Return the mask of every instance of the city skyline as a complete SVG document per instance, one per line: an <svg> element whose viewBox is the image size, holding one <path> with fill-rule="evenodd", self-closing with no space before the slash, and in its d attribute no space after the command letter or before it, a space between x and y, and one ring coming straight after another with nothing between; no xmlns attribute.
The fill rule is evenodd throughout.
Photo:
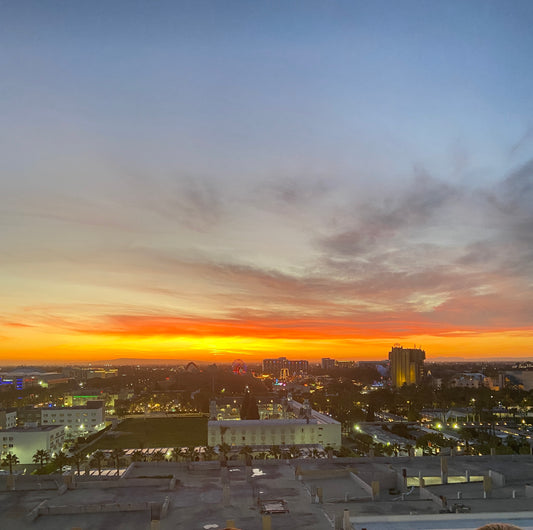
<svg viewBox="0 0 533 530"><path fill-rule="evenodd" d="M384 359L394 344L423 347L428 359L516 359L533 357L533 75L529 66L533 40L533 3L525 1L432 3L408 0L400 2L125 2L0 2L0 60L4 75L1 92L0 261L0 356L3 362L22 364L109 360L123 357L227 362L285 356L294 359Z"/></svg>

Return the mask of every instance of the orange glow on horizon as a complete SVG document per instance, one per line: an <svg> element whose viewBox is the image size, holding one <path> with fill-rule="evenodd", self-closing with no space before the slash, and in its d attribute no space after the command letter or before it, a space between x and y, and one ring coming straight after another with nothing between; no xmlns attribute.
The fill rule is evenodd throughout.
<svg viewBox="0 0 533 530"><path fill-rule="evenodd" d="M394 343L399 342L406 346L416 344L425 349L428 362L433 358L470 359L523 358L530 355L533 336L532 330L472 331L434 330L436 332L397 334L378 329L367 329L358 333L354 332L353 323L334 322L324 326L302 321L298 327L294 322L280 322L278 326L272 326L272 322L242 322L229 325L227 321L195 321L191 319L155 319L135 317L119 317L108 322L108 329L102 330L78 327L74 330L45 329L31 326L10 326L9 337L3 332L0 350L4 362L20 364L22 358L24 363L67 362L83 362L105 360L124 357L141 359L196 360L206 362L229 362L239 357L255 362L268 357L285 356L291 358L303 358L314 362L322 357L359 360L385 359Z"/></svg>

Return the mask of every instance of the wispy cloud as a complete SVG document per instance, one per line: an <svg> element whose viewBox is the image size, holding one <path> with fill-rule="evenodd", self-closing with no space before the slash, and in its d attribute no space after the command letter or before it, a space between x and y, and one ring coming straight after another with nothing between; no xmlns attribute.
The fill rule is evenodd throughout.
<svg viewBox="0 0 533 530"><path fill-rule="evenodd" d="M146 207L156 214L196 231L204 231L208 230L218 223L224 214L225 208L223 200L224 190L219 187L214 180L201 177L178 176L157 181L149 180L144 185L146 194L138 198L141 205Z"/></svg>
<svg viewBox="0 0 533 530"><path fill-rule="evenodd" d="M426 175L419 175L411 181L410 186L403 190L399 195L391 194L384 190L382 195L376 202L368 202L364 197L358 201L356 197L351 205L352 226L339 232L322 237L318 242L327 252L347 256L364 256L368 252L375 252L384 246L404 243L411 230L419 230L439 218L442 209L460 199L463 193L460 189L447 183L436 180Z"/></svg>

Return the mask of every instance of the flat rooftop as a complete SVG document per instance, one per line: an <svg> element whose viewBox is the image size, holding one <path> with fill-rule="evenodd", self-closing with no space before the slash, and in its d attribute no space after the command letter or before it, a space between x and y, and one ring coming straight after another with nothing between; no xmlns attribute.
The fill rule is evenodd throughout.
<svg viewBox="0 0 533 530"><path fill-rule="evenodd" d="M1 430L1 433L20 433L31 432L29 433L36 432L43 432L50 431L58 429L62 429L65 427L62 425L49 425L47 426L42 426L20 427L14 427L9 429Z"/></svg>
<svg viewBox="0 0 533 530"><path fill-rule="evenodd" d="M48 410L52 411L79 410L94 409L98 409L102 408L105 404L105 399L96 399L88 401L86 405L80 405L68 407L41 407L40 410L46 411Z"/></svg>
<svg viewBox="0 0 533 530"><path fill-rule="evenodd" d="M268 425L304 425L309 424L316 425L320 423L316 418L305 419L295 418L288 419L284 419L244 420L235 419L237 420L209 420L207 425L217 425L235 427L240 425L244 427L261 424Z"/></svg>
<svg viewBox="0 0 533 530"><path fill-rule="evenodd" d="M8 491L9 476L0 476L0 519L7 528L42 530L78 527L87 530L110 528L115 530L148 529L153 513L157 515L166 503L168 511L160 522L160 529L224 529L230 521L243 530L262 530L262 515L270 514L273 530L324 530L333 528L334 521L343 515L345 509L349 510L351 522L356 530L471 529L495 521L512 523L524 529L533 529L533 497L527 497L527 485L533 483L533 456L510 457L448 457L448 477L481 476L498 473L505 479L498 487L494 482L490 495L484 499L483 482L436 484L426 488L436 500L445 496L449 507L459 504L470 509L465 513L444 513L437 501L421 496L419 487L400 487L405 472L406 477L440 477L441 458L433 457L267 460L255 461L247 468L242 461L228 461L228 467L221 467L218 461L142 463L131 465L121 478L88 476L74 477L75 485L70 490L60 485L70 477L50 476L17 476L14 491ZM380 481L379 496L372 500L372 481Z"/></svg>

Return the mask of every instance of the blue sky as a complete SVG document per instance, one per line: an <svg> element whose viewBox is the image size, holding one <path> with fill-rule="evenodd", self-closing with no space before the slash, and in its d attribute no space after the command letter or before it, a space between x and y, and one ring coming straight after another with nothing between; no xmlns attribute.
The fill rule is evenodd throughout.
<svg viewBox="0 0 533 530"><path fill-rule="evenodd" d="M2 94L7 116L17 129L38 134L40 121L67 137L82 127L87 141L107 144L99 148L124 157L124 151L148 149L164 163L172 163L177 149L194 171L212 171L208 158L222 161L230 173L259 172L257 161L275 168L288 159L305 167L307 160L327 172L333 162L346 172L358 170L363 153L373 158L377 169L389 175L395 170L379 159L395 158L396 171L409 171L414 163L433 164L442 177L447 177L449 158L462 149L469 152L487 174L502 169L507 161L500 160L530 126L532 81L529 65L533 39L530 29L533 7L529 2L193 2L3 2L2 61L7 80Z"/></svg>

